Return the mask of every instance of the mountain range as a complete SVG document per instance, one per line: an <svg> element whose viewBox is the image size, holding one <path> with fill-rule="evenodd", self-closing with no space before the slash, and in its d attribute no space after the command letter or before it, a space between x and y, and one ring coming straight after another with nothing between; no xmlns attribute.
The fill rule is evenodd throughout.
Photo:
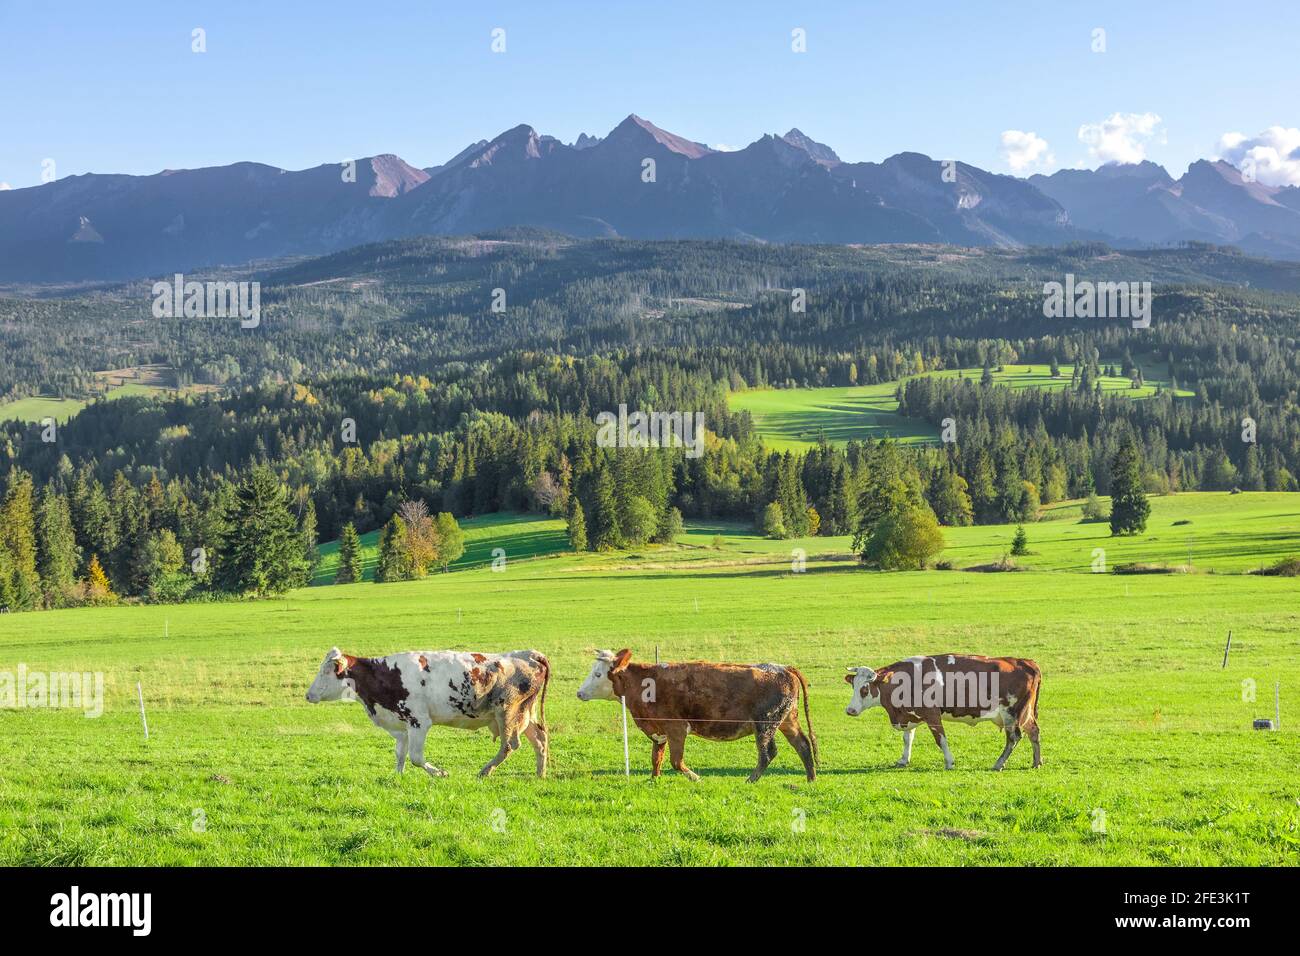
<svg viewBox="0 0 1300 956"><path fill-rule="evenodd" d="M724 151L678 136L632 114L602 138L584 134L571 145L522 125L470 145L442 165L418 168L391 154L293 172L253 162L148 175L84 174L29 188L0 191L0 280L30 282L128 278L287 256L325 253L372 241L421 235L471 234L511 226L539 226L579 237L720 238L752 241L855 244L920 243L1013 247L1097 240L1128 248L1191 241L1231 244L1258 255L1300 260L1300 187L1270 187L1246 180L1236 168L1222 161L1197 161L1177 181L1154 162L1068 170L1023 179L905 151L877 163L850 163L797 129L763 137L741 150Z"/></svg>

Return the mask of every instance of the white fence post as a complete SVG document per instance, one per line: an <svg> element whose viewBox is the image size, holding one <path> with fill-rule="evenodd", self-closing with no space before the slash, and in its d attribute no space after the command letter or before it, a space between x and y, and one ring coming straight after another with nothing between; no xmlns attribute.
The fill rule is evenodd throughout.
<svg viewBox="0 0 1300 956"><path fill-rule="evenodd" d="M138 697L141 717L144 733L144 738L147 742L149 736L144 704L143 699L141 682L137 681L137 687Z"/></svg>
<svg viewBox="0 0 1300 956"><path fill-rule="evenodd" d="M625 776L630 778L630 763L627 724L626 696L620 697L622 708L623 740L624 746L625 768Z"/></svg>

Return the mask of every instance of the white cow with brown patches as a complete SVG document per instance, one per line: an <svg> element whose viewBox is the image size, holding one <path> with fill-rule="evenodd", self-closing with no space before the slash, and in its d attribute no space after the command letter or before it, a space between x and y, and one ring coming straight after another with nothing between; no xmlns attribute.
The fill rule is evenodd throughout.
<svg viewBox="0 0 1300 956"><path fill-rule="evenodd" d="M523 733L536 751L537 775L544 778L549 746L544 717L544 703L551 670L547 658L532 649L499 654L441 651L413 651L375 658L353 657L333 648L326 656L305 698L311 703L355 697L361 701L371 721L394 737L396 748L396 771L402 773L408 753L413 764L435 777L447 776L445 771L426 762L424 751L426 736L433 725L475 730L487 726L501 742L499 751L479 772L487 777L519 744Z"/></svg>
<svg viewBox="0 0 1300 956"><path fill-rule="evenodd" d="M845 713L854 717L875 706L883 707L892 726L903 734L903 753L896 766L905 767L909 764L914 733L919 726L927 725L944 756L946 770L955 765L943 727L943 721L974 723L988 721L1002 729L1006 737L1005 748L992 769L1001 771L1022 735L1031 738L1034 768L1042 765L1038 721L1038 700L1042 674L1035 661L1017 658L1000 658L950 654L912 657L878 669L850 666L844 680L852 686L852 696Z"/></svg>

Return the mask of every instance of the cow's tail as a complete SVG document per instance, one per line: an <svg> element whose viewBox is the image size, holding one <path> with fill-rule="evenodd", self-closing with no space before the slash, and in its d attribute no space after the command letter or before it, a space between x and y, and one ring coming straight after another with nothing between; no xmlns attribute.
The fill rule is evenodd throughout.
<svg viewBox="0 0 1300 956"><path fill-rule="evenodd" d="M1020 663L1030 675L1028 692L1020 703L1016 718L1016 723L1023 731L1037 725L1038 715L1038 706L1041 683L1041 671L1036 662L1023 658Z"/></svg>
<svg viewBox="0 0 1300 956"><path fill-rule="evenodd" d="M810 741L814 766L819 766L819 750L811 719L807 681L799 670L795 668L789 668L790 672L795 676L799 683L803 698L803 703L808 736Z"/></svg>
<svg viewBox="0 0 1300 956"><path fill-rule="evenodd" d="M542 685L539 698L537 724L542 731L546 732L545 714L544 712L546 695L551 673L548 659L544 655L536 654L537 661L542 670Z"/></svg>

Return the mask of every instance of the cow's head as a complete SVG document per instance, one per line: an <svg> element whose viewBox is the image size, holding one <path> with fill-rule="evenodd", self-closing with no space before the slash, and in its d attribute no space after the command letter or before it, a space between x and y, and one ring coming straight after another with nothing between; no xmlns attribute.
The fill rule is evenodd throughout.
<svg viewBox="0 0 1300 956"><path fill-rule="evenodd" d="M882 704L883 696L887 691L889 677L887 673L879 673L868 667L849 667L845 677L846 682L852 687L852 698L846 709L847 715L856 717L866 710Z"/></svg>
<svg viewBox="0 0 1300 956"><path fill-rule="evenodd" d="M344 680L349 666L349 658L335 646L325 657L312 684L306 694L306 700L311 703L342 700L351 689Z"/></svg>
<svg viewBox="0 0 1300 956"><path fill-rule="evenodd" d="M583 701L600 699L613 700L617 698L611 676L626 667L630 659L631 653L630 649L623 649L616 653L608 650L598 650L591 672L577 693L578 698Z"/></svg>

